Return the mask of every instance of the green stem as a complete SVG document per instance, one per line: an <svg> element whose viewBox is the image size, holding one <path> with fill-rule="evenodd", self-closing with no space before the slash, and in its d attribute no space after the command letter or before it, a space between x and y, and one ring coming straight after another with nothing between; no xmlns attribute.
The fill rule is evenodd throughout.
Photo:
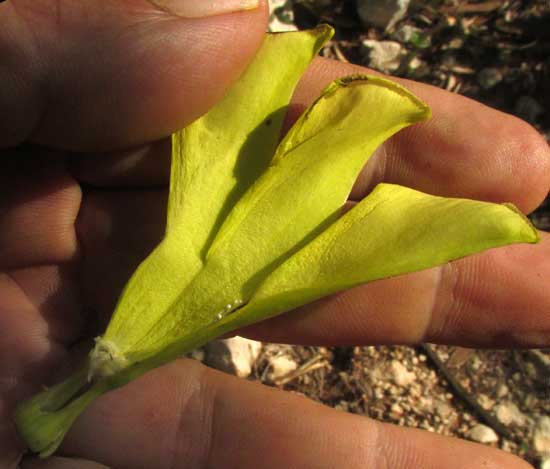
<svg viewBox="0 0 550 469"><path fill-rule="evenodd" d="M48 457L58 448L68 430L76 419L94 399L104 393L107 389L104 383L89 383L87 379L87 366L83 366L75 373L65 381L53 387L34 396L17 407L14 418L18 430L30 449L42 457Z"/></svg>
<svg viewBox="0 0 550 469"><path fill-rule="evenodd" d="M158 367L198 347L232 329L230 324L221 321L199 331L189 332L178 341L142 361L129 364L126 368L121 370L110 376L100 376L90 373L90 360L65 381L36 395L20 404L16 409L14 417L15 423L20 435L30 450L43 458L50 456L56 451L68 431L77 418L96 398L109 391L122 386L144 374L151 369ZM90 383L90 376L94 377Z"/></svg>

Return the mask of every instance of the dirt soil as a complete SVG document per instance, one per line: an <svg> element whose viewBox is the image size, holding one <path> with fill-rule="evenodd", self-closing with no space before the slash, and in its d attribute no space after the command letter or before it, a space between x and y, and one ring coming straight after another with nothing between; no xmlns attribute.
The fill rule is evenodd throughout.
<svg viewBox="0 0 550 469"><path fill-rule="evenodd" d="M265 344L250 378L292 392L296 392L335 408L410 427L417 427L442 434L474 439L519 455L535 465L542 464L542 455L536 451L533 439L537 423L550 414L550 350L525 351L475 350L423 344L416 347L392 346L326 348ZM336 28L336 38L321 51L324 56L369 66L371 57L362 44L365 39L397 41L401 46L400 62L392 74L426 82L470 97L528 120L548 139L550 132L550 4L547 0L519 1L415 1L407 16L388 32L361 25L353 2L340 0L318 2L296 0L278 3L274 21L303 29L325 21ZM550 200L546 201L531 217L540 229L550 230ZM281 356L294 365L283 375L273 376L274 364Z"/></svg>

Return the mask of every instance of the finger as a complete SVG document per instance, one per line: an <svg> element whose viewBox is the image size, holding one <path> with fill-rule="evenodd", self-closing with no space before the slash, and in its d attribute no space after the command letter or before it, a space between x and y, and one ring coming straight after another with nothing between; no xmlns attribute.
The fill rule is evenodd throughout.
<svg viewBox="0 0 550 469"><path fill-rule="evenodd" d="M394 469L415 467L430 468L478 468L526 469L528 465L514 457L490 448L461 441L378 423L362 417L327 408L307 399L221 374L189 360L178 360L100 398L79 418L62 447L63 452L98 461L109 466L120 467L190 468L217 467L239 468L246 467L280 468L285 467L346 468L387 467Z"/></svg>
<svg viewBox="0 0 550 469"><path fill-rule="evenodd" d="M351 196L359 200L377 183L381 181L400 184L437 195L464 197L497 202L510 201L526 212L533 211L550 191L550 148L538 132L528 124L512 116L490 108L472 100L431 86L407 80L394 78L428 103L433 110L433 118L428 122L413 126L397 134L385 144L367 166ZM349 64L343 64L325 59L318 59L312 65L299 84L295 94L289 118L292 122L302 110L313 101L330 81L345 74L367 72L364 68Z"/></svg>
<svg viewBox="0 0 550 469"><path fill-rule="evenodd" d="M0 37L0 48L8 54L2 59L6 65L0 73L0 109L11 118L0 122L0 146L13 146L27 139L52 146L81 150L124 148L161 138L186 125L212 106L242 71L260 45L266 26L266 6L263 0L256 9L216 16L185 18L171 14L143 0L136 2L106 0L99 9L94 1L60 2L52 9L49 2L20 0L0 4L0 11L3 21ZM184 12L194 17L201 12ZM219 6L229 2L216 2Z"/></svg>
<svg viewBox="0 0 550 469"><path fill-rule="evenodd" d="M333 345L388 343L415 343L426 341L476 346L548 346L550 337L550 298L546 293L546 282L550 275L550 235L543 234L539 245L518 245L496 249L433 269L367 284L311 304L271 320L254 325L239 333L256 339L275 342ZM85 199L78 221L78 232L85 254L85 303L102 318L102 323L106 324L124 284L138 264L163 236L164 214L158 211L165 202L166 193L162 191L130 191L95 192Z"/></svg>
<svg viewBox="0 0 550 469"><path fill-rule="evenodd" d="M389 279L373 282L321 300L276 318L251 326L238 334L261 340L276 342L335 345L434 342L476 347L522 346L527 347L545 347L550 345L550 298L546 284L550 276L550 234L542 233L542 242L537 245L516 245L495 249L436 268Z"/></svg>
<svg viewBox="0 0 550 469"><path fill-rule="evenodd" d="M488 107L464 97L423 84L395 78L425 100L432 108L434 117L427 123L416 125L399 133L382 146L361 174L352 193L352 198L360 199L377 183L381 181L397 183L438 195L455 196L499 202L511 201L527 213L536 208L550 189L550 149L535 129L519 119ZM110 176L111 167L139 166L137 185L158 185L160 179L167 183L169 172L169 149L160 152L156 146L156 151L136 150L135 155L111 156L114 160L101 171L101 178L97 178L92 158L86 158L77 176L85 181L105 185L134 184L136 170L132 167L126 178L121 170ZM323 59L314 62L299 84L288 112L287 128L318 95L324 86L334 78L348 74L371 72L361 67Z"/></svg>
<svg viewBox="0 0 550 469"><path fill-rule="evenodd" d="M28 154L24 151L13 152L0 161L0 270L42 264L51 264L73 260L78 254L78 244L74 229L74 224L80 205L81 195L79 185L64 170L62 161L50 158L49 154L42 154L41 149L35 149L36 154Z"/></svg>

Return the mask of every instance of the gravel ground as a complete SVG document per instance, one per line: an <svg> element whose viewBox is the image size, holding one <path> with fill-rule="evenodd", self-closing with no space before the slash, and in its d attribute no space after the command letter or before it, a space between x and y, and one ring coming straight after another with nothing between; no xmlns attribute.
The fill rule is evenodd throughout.
<svg viewBox="0 0 550 469"><path fill-rule="evenodd" d="M253 368L252 379L292 392L296 392L335 408L396 424L483 442L521 456L533 463L540 462L540 456L533 446L537 423L550 414L550 351L525 351L473 350L444 346L422 345L417 347L393 346L334 348L293 346L273 344L265 344ZM288 371L282 374L275 372L282 362Z"/></svg>

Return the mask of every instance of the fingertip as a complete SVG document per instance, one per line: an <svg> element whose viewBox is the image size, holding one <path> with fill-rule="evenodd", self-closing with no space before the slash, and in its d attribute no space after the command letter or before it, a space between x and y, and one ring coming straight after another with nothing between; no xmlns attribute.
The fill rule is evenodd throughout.
<svg viewBox="0 0 550 469"><path fill-rule="evenodd" d="M28 72L22 82L35 84L33 93L28 92L31 110L16 106L5 130L0 125L0 145L27 139L44 145L79 151L113 151L160 139L185 126L204 113L220 99L249 63L263 40L267 24L267 4L262 0L255 9L202 18L182 18L163 12L144 2L110 2L99 10L88 1L64 4L58 25L54 11L45 13L38 19L32 9L21 13L29 25L39 24L36 33L41 45L40 53L48 56L48 73L36 78L37 71ZM18 92L22 65L12 64L17 81L3 92L8 97ZM30 48L24 52L28 63L40 63L36 50ZM38 110L39 118L33 120L29 118L44 101L48 105ZM35 99L34 93L39 91L40 99ZM35 128L27 128L30 121Z"/></svg>
<svg viewBox="0 0 550 469"><path fill-rule="evenodd" d="M415 467L426 469L437 469L441 468L452 469L533 469L530 464L516 456L502 451L495 447L480 444L460 439L440 435L421 430L396 426L392 424L381 423L378 433L379 445L386 453L388 460L392 462L388 467L405 469Z"/></svg>
<svg viewBox="0 0 550 469"><path fill-rule="evenodd" d="M510 165L510 180L514 187L516 197L515 204L525 213L529 213L538 207L550 191L550 146L538 130L528 123L514 116L508 115L507 126L502 129L502 142L500 146L500 158L504 161L508 161Z"/></svg>
<svg viewBox="0 0 550 469"><path fill-rule="evenodd" d="M382 180L411 187L426 192L449 197L462 197L495 202L512 202L526 213L535 209L550 191L550 147L535 128L518 118L491 108L466 97L457 95L429 85L398 78L390 77L416 94L432 108L433 116L430 120L410 127L390 138L364 170L354 189L353 197L363 197L374 185ZM344 64L328 59L319 58L313 62L297 88L287 122L292 122L317 96L328 83L338 77L355 73L377 73L356 65Z"/></svg>
<svg viewBox="0 0 550 469"><path fill-rule="evenodd" d="M444 266L439 287L424 340L428 342L443 343L467 346L500 347L526 347L539 348L548 346L550 334L550 315L542 313L550 310L550 301L546 286L550 273L548 258L550 251L550 234L540 232L541 238L539 244L521 244L494 249Z"/></svg>

